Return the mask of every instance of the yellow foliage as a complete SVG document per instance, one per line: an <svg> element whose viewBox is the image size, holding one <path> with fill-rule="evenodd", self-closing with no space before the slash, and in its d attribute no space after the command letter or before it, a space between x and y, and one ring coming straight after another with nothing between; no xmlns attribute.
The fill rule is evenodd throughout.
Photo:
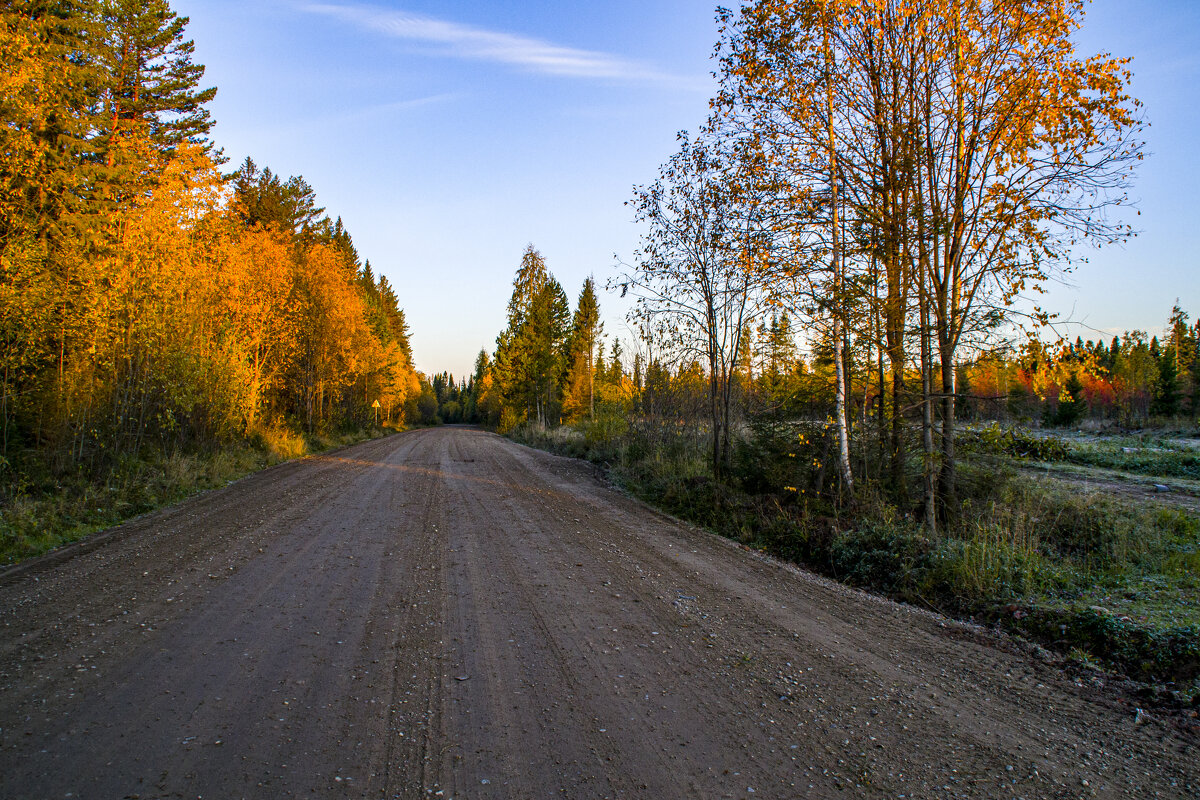
<svg viewBox="0 0 1200 800"><path fill-rule="evenodd" d="M286 460L300 457L307 454L307 443L303 437L285 427L274 425L267 427L259 427L247 431L251 439L255 440L275 458L281 460Z"/></svg>

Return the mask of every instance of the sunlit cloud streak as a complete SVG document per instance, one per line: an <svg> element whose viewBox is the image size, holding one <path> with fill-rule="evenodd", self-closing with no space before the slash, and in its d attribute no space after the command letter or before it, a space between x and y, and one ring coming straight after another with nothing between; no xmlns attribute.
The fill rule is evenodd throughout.
<svg viewBox="0 0 1200 800"><path fill-rule="evenodd" d="M328 17L398 39L435 45L442 55L511 65L538 73L572 78L597 79L703 87L703 81L663 73L650 66L605 53L562 46L530 37L479 28L404 11L380 9L368 6L325 3L307 3L300 6L303 11Z"/></svg>
<svg viewBox="0 0 1200 800"><path fill-rule="evenodd" d="M339 110L316 116L307 115L290 121L276 117L265 118L266 126L250 126L243 129L264 137L295 136L307 136L333 128L346 128L353 125L370 123L378 119L427 107L452 102L460 98L460 93L444 93L428 96L382 103L363 107Z"/></svg>

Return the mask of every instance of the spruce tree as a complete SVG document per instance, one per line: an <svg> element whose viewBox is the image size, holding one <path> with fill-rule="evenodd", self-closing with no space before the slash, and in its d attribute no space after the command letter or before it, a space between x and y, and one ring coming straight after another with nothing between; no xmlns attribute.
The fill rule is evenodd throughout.
<svg viewBox="0 0 1200 800"><path fill-rule="evenodd" d="M521 263L514 278L513 289L507 308L507 326L497 338L496 372L505 406L510 410L517 421L526 418L531 410L537 411L538 386L538 326L535 320L535 305L550 279L544 260L540 253L530 244L523 253Z"/></svg>
<svg viewBox="0 0 1200 800"><path fill-rule="evenodd" d="M1066 427L1073 425L1085 415L1087 407L1083 394L1083 386L1077 371L1072 371L1068 376L1061 390L1055 420L1057 424Z"/></svg>
<svg viewBox="0 0 1200 800"><path fill-rule="evenodd" d="M572 323L567 352L566 402L574 415L586 408L589 419L595 419L595 354L602 326L598 301L596 297L594 279L590 276L585 281L580 293Z"/></svg>
<svg viewBox="0 0 1200 800"><path fill-rule="evenodd" d="M9 0L0 11L0 223L0 240L6 247L30 237L54 248L75 239L89 213L88 188L95 181L90 136L100 123L95 114L96 73L82 53L93 25L82 4L71 0Z"/></svg>
<svg viewBox="0 0 1200 800"><path fill-rule="evenodd" d="M184 30L189 20L174 13L166 0L96 0L99 33L92 48L92 57L103 75L105 87L103 98L105 159L109 167L116 166L123 139L143 140L155 153L168 158L184 143L199 145L210 151L212 146L207 138L213 122L205 105L215 97L216 88L198 88L205 68L192 62L194 43L184 38Z"/></svg>
<svg viewBox="0 0 1200 800"><path fill-rule="evenodd" d="M260 225L308 237L319 225L318 219L325 209L316 205L314 189L300 176L293 176L283 181L267 167L260 170L254 160L247 156L237 171L226 176L231 183L234 191L232 207L240 220L247 226ZM355 261L358 257L346 232L335 225L332 232L335 236L344 235L346 241L340 244L349 244Z"/></svg>
<svg viewBox="0 0 1200 800"><path fill-rule="evenodd" d="M1151 409L1152 414L1167 417L1172 417L1179 413L1179 373L1175 349L1173 345L1167 345L1161 352L1158 358L1158 374Z"/></svg>

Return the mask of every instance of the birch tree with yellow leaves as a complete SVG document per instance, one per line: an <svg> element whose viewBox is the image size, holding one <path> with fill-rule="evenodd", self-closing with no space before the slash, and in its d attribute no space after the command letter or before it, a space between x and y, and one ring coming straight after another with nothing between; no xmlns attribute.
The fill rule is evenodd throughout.
<svg viewBox="0 0 1200 800"><path fill-rule="evenodd" d="M779 174L776 219L787 221L793 240L824 242L828 250L823 264L831 305L880 323L862 327L889 361L892 483L896 497L905 498L904 431L912 341L928 343L918 366L925 386L921 403L937 407L937 444L925 443L927 465L936 459L938 476L926 493L927 517L952 510L955 502L956 365L962 349L1012 315L1015 302L1055 275L1078 245L1117 242L1131 233L1117 215L1141 152L1139 103L1128 95L1129 61L1102 54L1086 57L1077 54L1071 37L1084 20L1085 2L1076 0L760 0L720 14L722 91L714 104L718 112L739 121L738 135L758 139Z"/></svg>

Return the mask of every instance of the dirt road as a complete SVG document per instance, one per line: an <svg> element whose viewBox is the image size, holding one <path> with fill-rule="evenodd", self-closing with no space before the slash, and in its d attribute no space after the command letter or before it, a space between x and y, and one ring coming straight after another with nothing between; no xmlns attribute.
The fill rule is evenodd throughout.
<svg viewBox="0 0 1200 800"><path fill-rule="evenodd" d="M663 517L608 487L586 465L532 451L470 428L410 432L272 469L117 529L67 555L52 555L0 576L0 796L7 798L276 798L281 797L456 798L1200 797L1200 747L1153 719L1142 719L1105 689L1077 683L1030 656L992 644L978 631L829 583Z"/></svg>

